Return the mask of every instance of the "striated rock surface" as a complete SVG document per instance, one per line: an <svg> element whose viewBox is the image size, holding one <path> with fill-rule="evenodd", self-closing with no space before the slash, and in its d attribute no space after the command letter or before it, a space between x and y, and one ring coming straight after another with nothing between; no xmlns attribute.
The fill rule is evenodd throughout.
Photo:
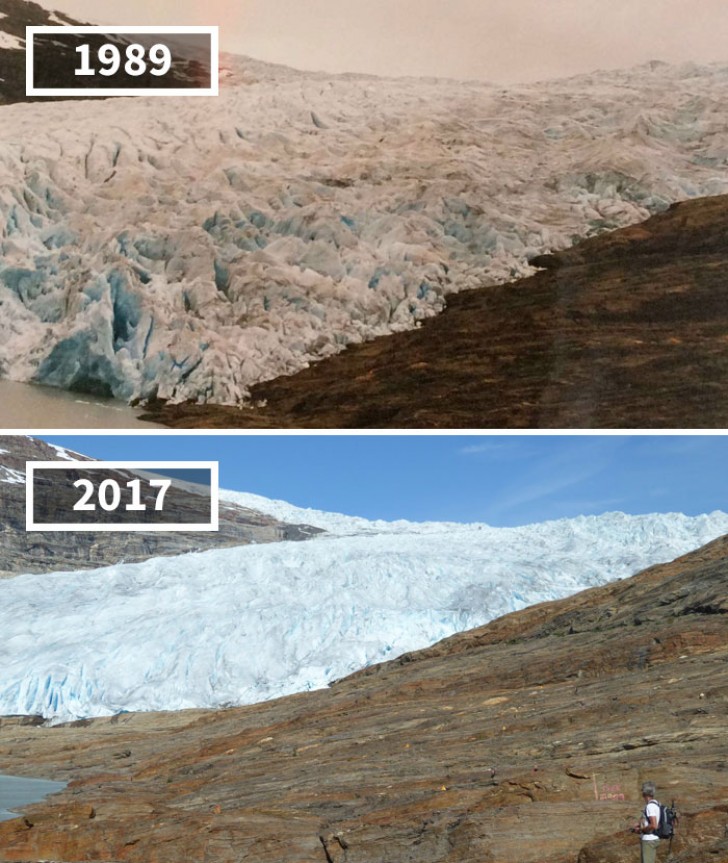
<svg viewBox="0 0 728 863"><path fill-rule="evenodd" d="M656 781L662 802L675 798L683 815L672 851L675 862L728 861L728 749L725 733L728 710L728 538L723 538L670 564L653 567L638 576L500 618L489 625L344 679L330 688L244 709L127 715L46 729L12 717L0 723L0 772L70 780L66 791L26 810L23 817L0 824L0 861L132 861L162 863L192 860L268 863L568 863L624 863L638 859L637 838L627 831L640 811L639 785L648 777Z"/></svg>
<svg viewBox="0 0 728 863"><path fill-rule="evenodd" d="M220 528L217 533L185 532L174 533L154 532L145 533L73 532L63 533L26 532L26 502L25 473L26 461L58 460L63 458L86 459L83 455L64 453L40 440L22 436L0 436L0 577L20 573L53 571L101 566L122 561L133 562L163 555L173 555L219 547L285 540L302 540L323 532L316 527L288 524L265 514L228 502L221 502L219 510ZM198 506L196 495L180 493L177 498L178 509L194 511Z"/></svg>
<svg viewBox="0 0 728 863"><path fill-rule="evenodd" d="M644 223L584 241L569 250L532 259L544 272L508 285L486 287L449 297L445 311L416 330L356 345L293 376L281 377L253 388L252 399L262 407L239 409L208 405L155 405L147 417L174 427L379 427L434 428L511 427L632 428L725 427L728 423L728 299L724 275L728 257L728 196L684 202Z"/></svg>

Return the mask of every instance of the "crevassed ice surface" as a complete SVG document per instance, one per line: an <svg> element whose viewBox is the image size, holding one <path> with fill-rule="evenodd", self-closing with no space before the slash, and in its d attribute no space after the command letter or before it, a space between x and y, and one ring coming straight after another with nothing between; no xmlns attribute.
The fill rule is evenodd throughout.
<svg viewBox="0 0 728 863"><path fill-rule="evenodd" d="M305 73L228 56L219 98L139 98L10 105L0 108L0 375L130 399L151 397L237 403L255 382L293 372L354 342L411 327L441 309L448 293L527 274L530 255L571 245L575 238L640 221L680 199L728 192L728 67L660 64L505 89L481 83Z"/></svg>
<svg viewBox="0 0 728 863"><path fill-rule="evenodd" d="M326 535L306 541L240 547L79 572L19 576L0 583L0 714L40 714L58 720L109 714L123 710L164 710L249 703L322 686L352 671L424 646L507 612L631 574L651 564L668 561L728 531L728 515L718 512L698 517L679 515L628 516L619 513L503 529L481 525L426 525L398 522L388 532L362 519L349 535Z"/></svg>

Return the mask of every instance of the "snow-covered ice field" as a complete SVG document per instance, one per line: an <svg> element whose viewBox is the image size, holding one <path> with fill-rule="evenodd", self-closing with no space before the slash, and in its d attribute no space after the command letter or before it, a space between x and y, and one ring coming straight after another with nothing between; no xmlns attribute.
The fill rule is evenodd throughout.
<svg viewBox="0 0 728 863"><path fill-rule="evenodd" d="M300 522L316 523L332 532L310 540L241 547L79 572L19 576L0 582L0 714L39 714L58 720L111 714L123 710L150 710L244 704L318 687L369 664L393 658L516 609L629 575L653 563L668 561L728 531L728 514L629 516L617 513L511 528L493 528L486 525L384 523L314 512L254 496L223 493L223 497Z"/></svg>
<svg viewBox="0 0 728 863"><path fill-rule="evenodd" d="M728 192L728 66L653 65L507 89L481 83L305 73L240 58L225 57L221 97L206 99L140 98L10 105L0 108L0 376L113 395L126 400L151 397L238 402L255 382L293 372L354 342L410 327L441 309L448 293L526 274L528 256L569 245L577 238L639 221L679 199Z"/></svg>

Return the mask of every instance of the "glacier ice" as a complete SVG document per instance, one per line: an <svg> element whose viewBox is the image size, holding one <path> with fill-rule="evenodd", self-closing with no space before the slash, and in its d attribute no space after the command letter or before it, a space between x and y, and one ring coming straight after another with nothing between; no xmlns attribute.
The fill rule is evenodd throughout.
<svg viewBox="0 0 728 863"><path fill-rule="evenodd" d="M494 528L484 524L386 523L297 509L282 502L225 492L222 499L258 504L257 509L330 528L330 533L307 541L254 545L77 572L17 576L0 583L0 714L40 714L55 720L112 714L124 710L162 710L244 704L318 687L369 664L393 658L532 603L558 598L674 558L728 532L728 515L718 512L693 518L678 514L633 516L617 513L563 520L517 528Z"/></svg>
<svg viewBox="0 0 728 863"><path fill-rule="evenodd" d="M0 375L131 400L151 397L237 403L260 381L296 371L357 341L412 327L443 308L448 293L525 275L531 255L569 246L577 238L640 221L678 199L728 192L728 130L724 107L728 93L728 67L648 65L623 72L603 72L560 81L504 88L482 83L306 73L227 56L220 97L200 100L142 98L0 106Z"/></svg>

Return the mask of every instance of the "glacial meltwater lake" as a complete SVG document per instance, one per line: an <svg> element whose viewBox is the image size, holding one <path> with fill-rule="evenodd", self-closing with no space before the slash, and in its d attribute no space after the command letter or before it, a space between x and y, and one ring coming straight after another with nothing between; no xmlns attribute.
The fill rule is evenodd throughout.
<svg viewBox="0 0 728 863"><path fill-rule="evenodd" d="M132 408L122 402L79 393L73 393L58 389L0 379L0 428L5 430L12 429L113 429L120 428L147 429L164 428L160 425L141 421L137 418L143 411Z"/></svg>
<svg viewBox="0 0 728 863"><path fill-rule="evenodd" d="M0 775L0 821L19 817L16 809L42 800L47 796L65 789L66 783L61 782Z"/></svg>

